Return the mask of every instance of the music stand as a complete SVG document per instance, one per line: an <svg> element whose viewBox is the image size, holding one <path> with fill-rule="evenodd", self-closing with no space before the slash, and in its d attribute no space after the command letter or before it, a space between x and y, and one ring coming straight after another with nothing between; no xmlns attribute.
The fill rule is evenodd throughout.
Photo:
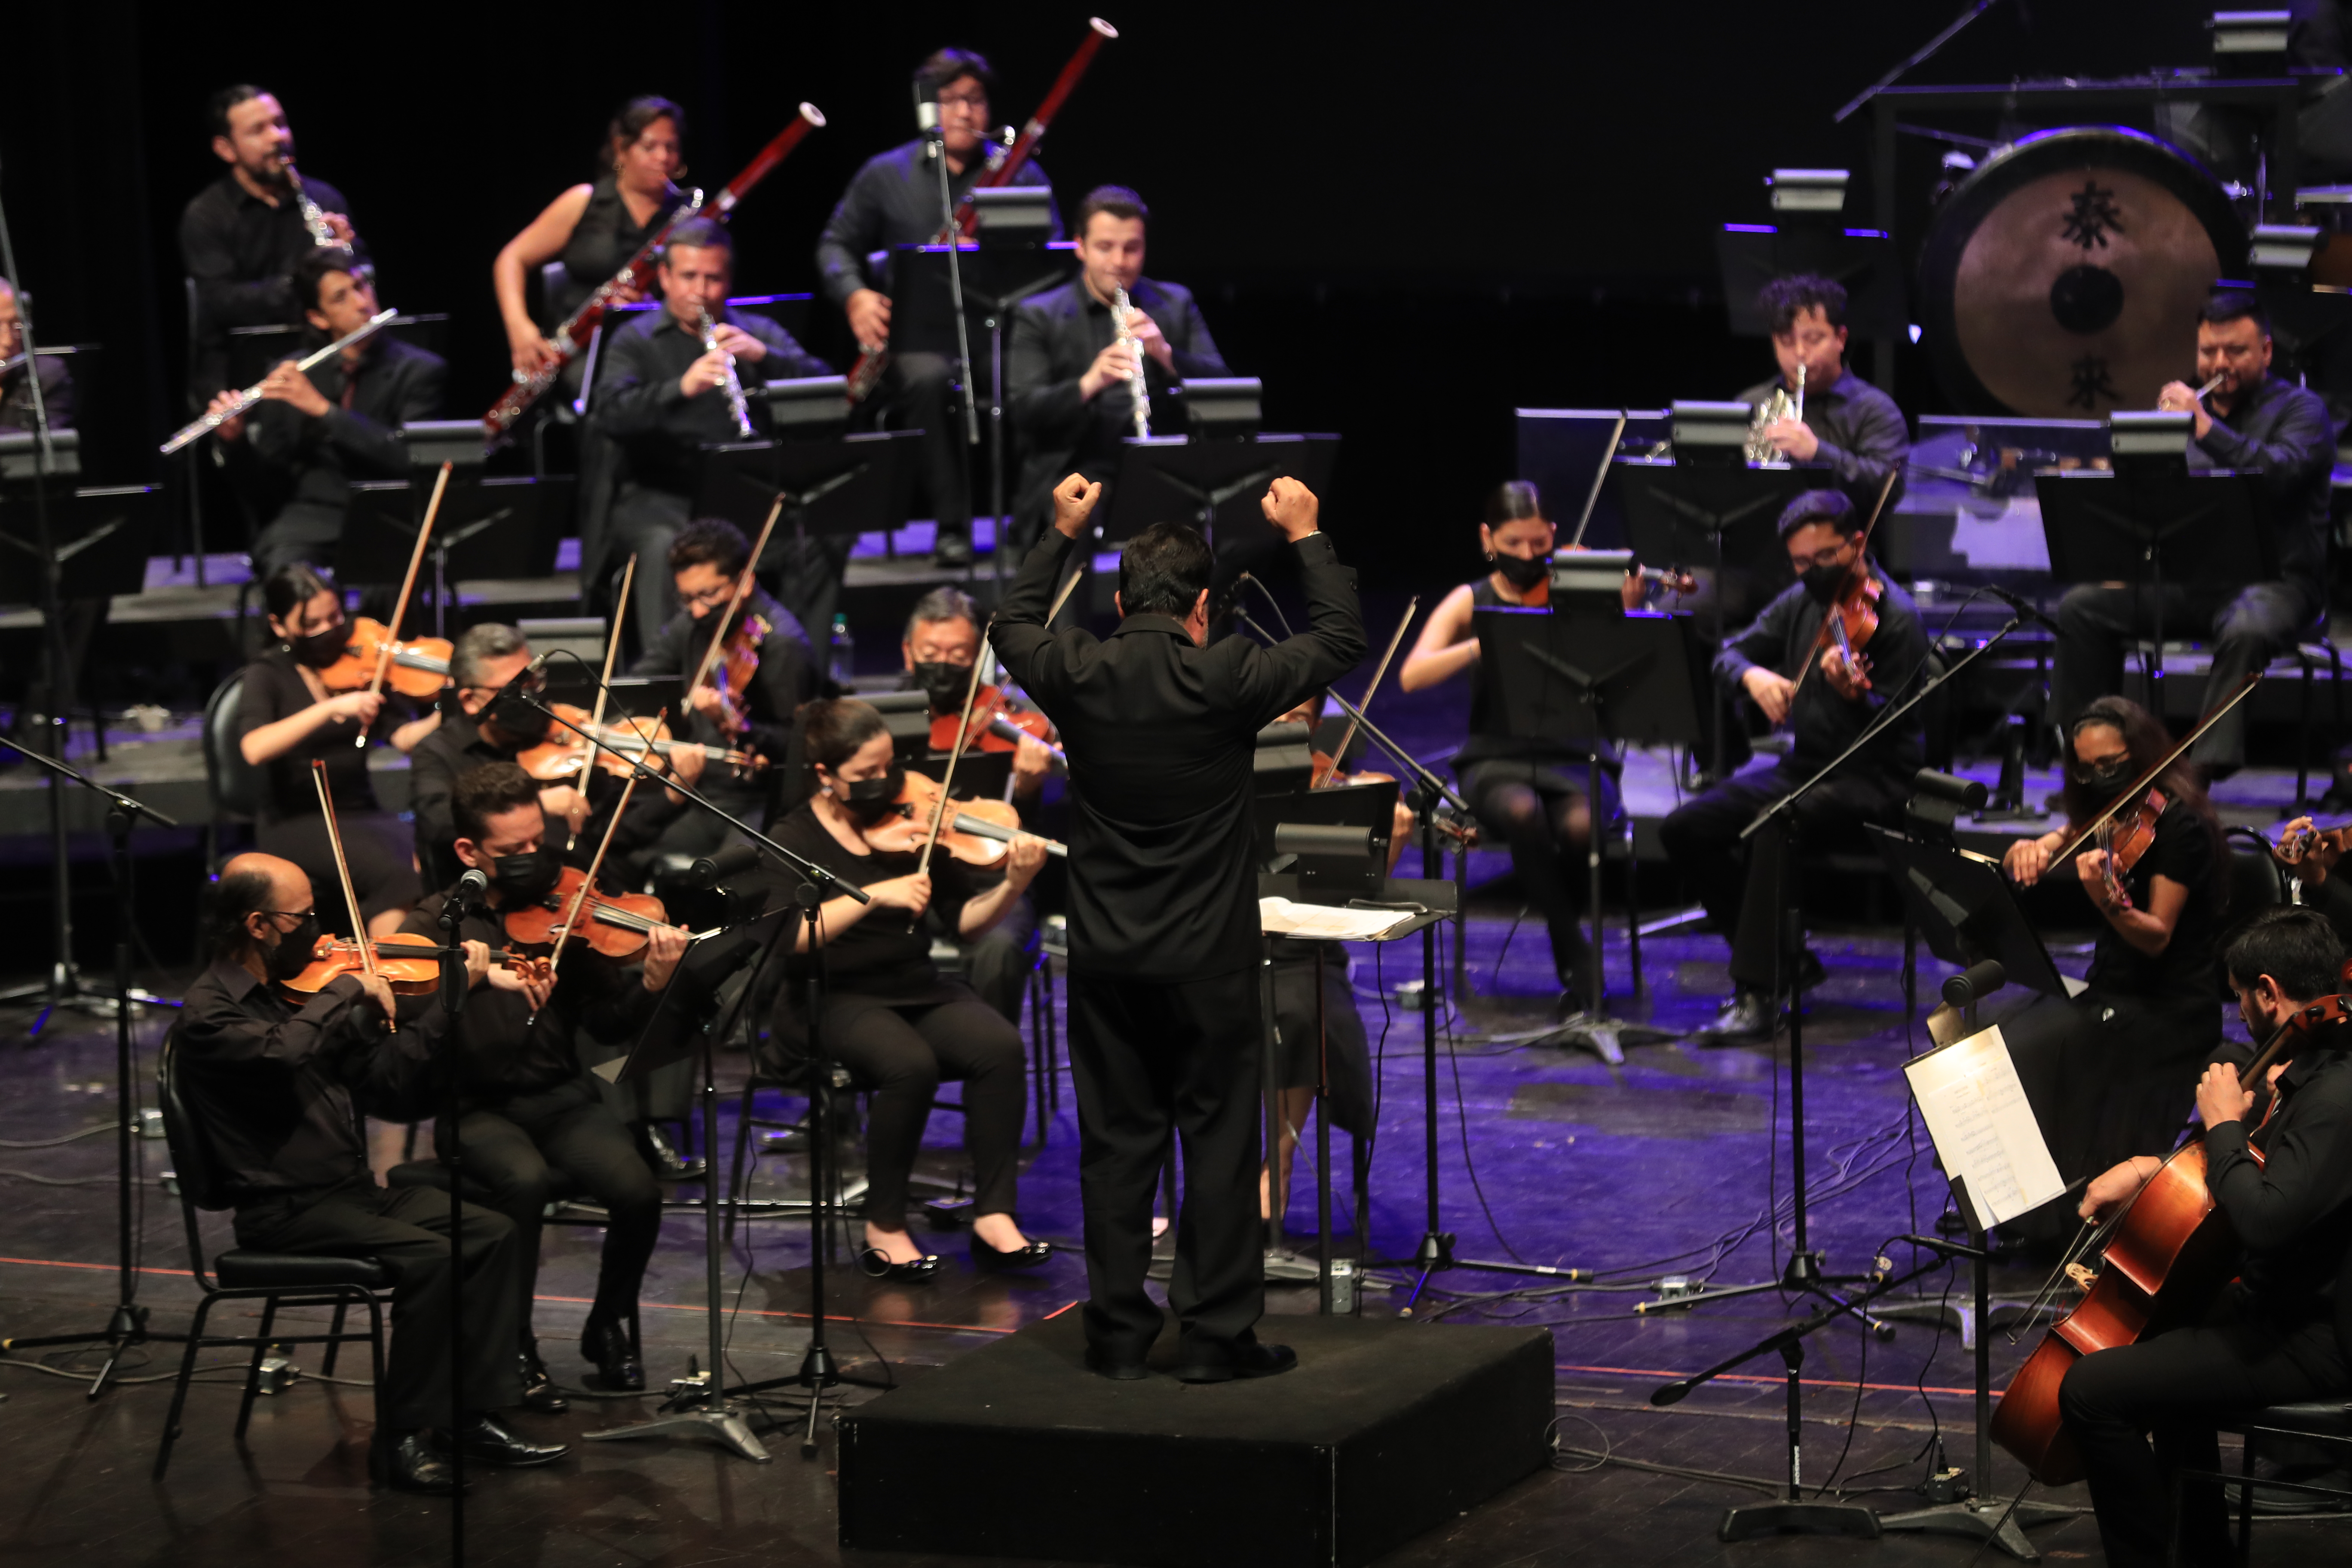
<svg viewBox="0 0 2352 1568"><path fill-rule="evenodd" d="M1639 744L1696 744L1703 734L1704 662L1693 658L1691 617L1647 612L1626 613L1612 605L1608 610L1488 606L1474 610L1473 624L1480 647L1480 669L1496 700L1505 737L1532 742L1581 741L1587 752L1589 827L1586 852L1593 939L1588 946L1585 1009L1542 1041L1590 1049L1612 1066L1623 1064L1622 1041L1675 1039L1674 1032L1612 1020L1605 1006L1601 874L1603 837L1612 826L1601 820L1602 754L1617 739ZM1633 910L1629 870L1629 925L1639 918Z"/></svg>
<svg viewBox="0 0 2352 1568"><path fill-rule="evenodd" d="M59 600L105 599L143 591L147 558L162 527L162 486L81 487L49 498ZM38 563L37 547L33 541L20 538L0 526L0 552L21 552L28 567Z"/></svg>
<svg viewBox="0 0 2352 1568"><path fill-rule="evenodd" d="M2148 709L2163 719L2164 585L2168 578L2179 584L2226 584L2231 592L2253 582L2275 579L2280 572L2260 474L2231 470L2167 471L2162 468L2123 475L2081 470L2034 473L2033 479L2053 579L2063 584L2142 581L2151 589L2154 612Z"/></svg>
<svg viewBox="0 0 2352 1568"><path fill-rule="evenodd" d="M2072 994L2039 937L2020 909L1999 862L1975 853L1918 839L1873 823L1865 826L1899 890L1915 926L1937 958L1965 969L1989 959L1999 963L2009 980L2063 1001Z"/></svg>
<svg viewBox="0 0 2352 1568"><path fill-rule="evenodd" d="M903 524L908 507L919 431L886 431L702 447L692 515L725 518L755 538L780 496L784 503L778 522L789 525L792 537L887 531ZM758 568L770 565L778 554L782 528Z"/></svg>
<svg viewBox="0 0 2352 1568"><path fill-rule="evenodd" d="M452 581L542 577L553 575L562 520L567 517L574 479L453 475L446 489L427 552L433 564L434 635L444 637ZM337 545L337 576L344 584L389 584L403 581L432 488L411 480L354 482L351 484L342 532Z"/></svg>
<svg viewBox="0 0 2352 1568"><path fill-rule="evenodd" d="M1294 478L1318 495L1328 495L1340 438L1334 434L1260 434L1245 440L1195 440L1187 437L1127 437L1117 475L1106 488L1102 541L1119 542L1154 523L1181 518L1192 521L1214 546L1222 524L1246 537L1252 522L1263 527L1258 502L1267 485L1277 477Z"/></svg>

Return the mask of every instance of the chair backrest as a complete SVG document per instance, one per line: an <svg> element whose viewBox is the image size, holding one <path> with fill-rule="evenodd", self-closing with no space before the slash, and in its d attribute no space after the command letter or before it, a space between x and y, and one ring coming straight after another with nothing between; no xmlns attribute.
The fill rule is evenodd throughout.
<svg viewBox="0 0 2352 1568"><path fill-rule="evenodd" d="M544 300L551 317L554 314L559 301L570 287L570 276L566 265L559 259L544 263L540 268Z"/></svg>
<svg viewBox="0 0 2352 1568"><path fill-rule="evenodd" d="M214 816L251 817L257 813L261 797L259 770L245 760L241 748L239 729L243 673L241 669L224 679L208 700L200 741Z"/></svg>
<svg viewBox="0 0 2352 1568"><path fill-rule="evenodd" d="M184 1097L176 1026L165 1037L157 1058L158 1098L166 1141L183 1198L194 1207L218 1212L233 1205L221 1188L218 1173L197 1117Z"/></svg>
<svg viewBox="0 0 2352 1568"><path fill-rule="evenodd" d="M2285 877L2270 854L2268 842L2259 831L2241 825L2225 827L2223 837L2227 857L2225 889L2228 897L2222 936L2223 942L2263 910L2287 902Z"/></svg>

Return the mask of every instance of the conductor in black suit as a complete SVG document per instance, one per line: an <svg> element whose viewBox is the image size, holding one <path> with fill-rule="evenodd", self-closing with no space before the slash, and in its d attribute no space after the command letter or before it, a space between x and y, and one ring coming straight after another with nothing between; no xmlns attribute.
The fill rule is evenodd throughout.
<svg viewBox="0 0 2352 1568"><path fill-rule="evenodd" d="M1054 491L1055 521L1005 595L990 636L999 658L1061 731L1075 807L1069 849L1070 1040L1082 1134L1082 1189L1090 1299L1085 1311L1088 1366L1107 1378L1138 1379L1164 1318L1145 1290L1153 1194L1173 1123L1182 1139L1185 1186L1169 1296L1181 1324L1175 1375L1191 1383L1279 1373L1297 1363L1290 1350L1255 1340L1265 1300L1257 1196L1259 1145L1255 1096L1264 1032L1256 970L1261 950L1250 808L1255 731L1355 665L1366 649L1353 580L1317 526L1318 499L1294 479L1276 479L1261 502L1265 517L1295 546L1307 604L1308 631L1266 649L1238 637L1207 647L1212 550L1189 525L1156 523L1126 544L1117 602L1124 619L1109 639L1046 626L1053 597L1102 487L1073 473Z"/></svg>

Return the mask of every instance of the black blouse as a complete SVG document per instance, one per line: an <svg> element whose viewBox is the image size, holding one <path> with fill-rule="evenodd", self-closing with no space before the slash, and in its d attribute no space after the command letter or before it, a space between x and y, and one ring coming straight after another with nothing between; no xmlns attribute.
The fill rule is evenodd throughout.
<svg viewBox="0 0 2352 1568"><path fill-rule="evenodd" d="M930 957L931 921L908 921L900 909L875 909L844 931L829 934L823 948L826 985L833 994L914 1000L929 994L941 979ZM913 874L919 868L919 852L853 854L817 817L812 803L804 802L772 831L777 842L859 887ZM977 870L939 851L929 864L934 890L929 912L949 930L954 930L966 902L1001 881L1002 873Z"/></svg>
<svg viewBox="0 0 2352 1568"><path fill-rule="evenodd" d="M674 185L664 196L647 223L638 225L618 189L615 176L609 174L594 182L588 203L560 254L569 280L558 297L549 301L553 317L550 329L577 310L595 289L619 271L684 201L684 195Z"/></svg>
<svg viewBox="0 0 2352 1568"><path fill-rule="evenodd" d="M338 813L379 809L368 771L366 749L355 743L363 728L349 719L338 719L318 728L298 746L257 767L262 784L259 819L271 824L319 814L310 763L314 756L326 759L328 781ZM280 649L264 655L246 667L237 718L237 741L257 729L305 710L316 702L291 654Z"/></svg>
<svg viewBox="0 0 2352 1568"><path fill-rule="evenodd" d="M2086 978L2090 986L2145 997L2175 999L2186 1007L2218 1008L2219 977L2216 960L2218 872L2213 840L2201 819L2186 805L2172 801L2158 819L2153 843L2119 879L2136 908L2148 908L2152 879L2159 874L2185 887L2189 893L2164 952L2151 955L2131 946L2109 926L2102 926Z"/></svg>

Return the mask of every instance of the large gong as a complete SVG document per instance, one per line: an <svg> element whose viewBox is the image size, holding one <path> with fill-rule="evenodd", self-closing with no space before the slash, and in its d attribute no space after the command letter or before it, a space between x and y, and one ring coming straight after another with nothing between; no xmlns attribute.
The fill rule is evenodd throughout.
<svg viewBox="0 0 2352 1568"><path fill-rule="evenodd" d="M2216 278L2243 275L2246 233L2217 181L2189 155L2152 136L2116 126L2041 132L1996 151L1944 202L1931 226L1920 263L1924 338L1945 389L1960 410L2046 417L2097 418L2116 408L2150 409L2165 382L2193 377L2196 316Z"/></svg>

